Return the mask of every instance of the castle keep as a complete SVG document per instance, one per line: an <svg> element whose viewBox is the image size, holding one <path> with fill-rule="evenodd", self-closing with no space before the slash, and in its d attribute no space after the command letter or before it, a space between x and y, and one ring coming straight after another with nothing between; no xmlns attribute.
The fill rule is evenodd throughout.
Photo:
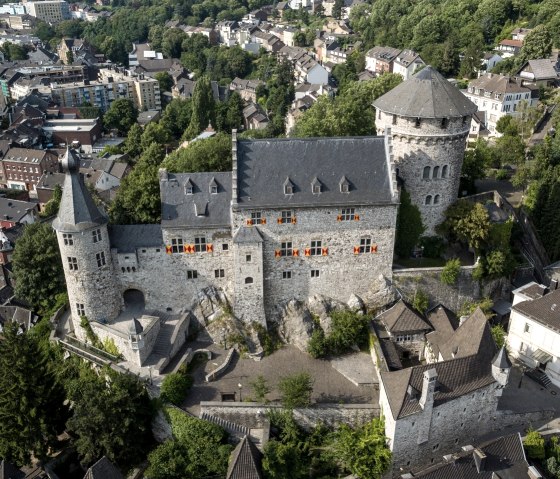
<svg viewBox="0 0 560 479"><path fill-rule="evenodd" d="M443 78L429 67L404 85L433 102L456 106L444 110L425 107L402 109L389 107L394 90L378 100L380 137L238 140L234 131L232 141L233 171L173 174L160 169L161 225L110 225L94 204L78 171L79 158L69 149L63 163L66 176L59 214L53 225L58 235L76 337L86 340L79 318L86 317L97 336L114 339L126 359L142 365L163 359L150 357L158 338L165 337L170 346L166 354L171 356L183 344L193 307L208 290L217 291L231 305L234 315L245 324L264 323L277 306L293 299L305 301L316 293L345 303L354 295L362 297L371 290L373 281L380 277L391 278L395 228L398 205L397 168L415 202L429 194L432 202L421 207L424 220L432 231L445 207L455 199L471 110L468 101L458 104L457 96L463 96L453 86L442 86ZM429 178L422 177L426 165L430 168Z"/></svg>

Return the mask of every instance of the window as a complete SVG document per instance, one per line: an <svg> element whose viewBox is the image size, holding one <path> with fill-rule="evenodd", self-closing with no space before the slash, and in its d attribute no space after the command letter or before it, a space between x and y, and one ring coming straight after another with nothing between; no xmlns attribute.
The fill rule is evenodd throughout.
<svg viewBox="0 0 560 479"><path fill-rule="evenodd" d="M426 196L425 201L425 205L431 205L432 203L432 197L433 196L430 195Z"/></svg>
<svg viewBox="0 0 560 479"><path fill-rule="evenodd" d="M78 269L77 257L69 257L67 259L68 261L68 265L70 270L77 271Z"/></svg>
<svg viewBox="0 0 560 479"><path fill-rule="evenodd" d="M292 271L283 271L282 274L282 279L291 279L292 277Z"/></svg>
<svg viewBox="0 0 560 479"><path fill-rule="evenodd" d="M290 210L285 210L281 212L281 216L280 220L281 224L291 224L292 222L292 211Z"/></svg>
<svg viewBox="0 0 560 479"><path fill-rule="evenodd" d="M316 269L312 269L314 270L311 270L311 278L318 278L320 275L320 270Z"/></svg>
<svg viewBox="0 0 560 479"><path fill-rule="evenodd" d="M359 253L370 253L371 251L371 238L361 238L360 241Z"/></svg>
<svg viewBox="0 0 560 479"><path fill-rule="evenodd" d="M211 187L210 185L210 193L213 194L217 194L218 192L218 187L216 185L212 185Z"/></svg>
<svg viewBox="0 0 560 479"><path fill-rule="evenodd" d="M321 185L319 184L316 184L312 185L312 192L313 194L317 194L321 193Z"/></svg>
<svg viewBox="0 0 560 479"><path fill-rule="evenodd" d="M228 251L229 249L229 244L225 243L223 244L222 245L222 250L224 251Z"/></svg>
<svg viewBox="0 0 560 479"><path fill-rule="evenodd" d="M246 262L250 262L252 261L252 257L251 254L246 254Z"/></svg>
<svg viewBox="0 0 560 479"><path fill-rule="evenodd" d="M322 254L322 241L320 240L315 240L311 241L310 255L313 256L321 256Z"/></svg>
<svg viewBox="0 0 560 479"><path fill-rule="evenodd" d="M292 256L293 254L293 246L291 241L287 241L289 242L282 242L281 245L281 256Z"/></svg>
<svg viewBox="0 0 560 479"><path fill-rule="evenodd" d="M354 220L355 218L355 208L342 208L340 217L341 221L345 221Z"/></svg>
<svg viewBox="0 0 560 479"><path fill-rule="evenodd" d="M195 270L187 270L187 280L192 280L197 279L198 275L197 271Z"/></svg>
<svg viewBox="0 0 560 479"><path fill-rule="evenodd" d="M195 237L195 252L206 252L207 248L206 238L204 237Z"/></svg>
<svg viewBox="0 0 560 479"><path fill-rule="evenodd" d="M78 316L82 317L85 316L85 308L84 304L80 303L76 303L76 308Z"/></svg>
<svg viewBox="0 0 560 479"><path fill-rule="evenodd" d="M99 229L97 229L92 232L93 242L93 243L97 243L101 241L101 230Z"/></svg>
<svg viewBox="0 0 560 479"><path fill-rule="evenodd" d="M253 284L253 278L251 277L246 277L244 281L246 285L247 284Z"/></svg>
<svg viewBox="0 0 560 479"><path fill-rule="evenodd" d="M193 193L193 186L186 186L185 191L186 189L186 194L188 195L192 195Z"/></svg>
<svg viewBox="0 0 560 479"><path fill-rule="evenodd" d="M429 179L430 177L431 167L429 166L425 166L423 170L423 179Z"/></svg>
<svg viewBox="0 0 560 479"><path fill-rule="evenodd" d="M433 178L438 178L439 176L439 168L440 170L439 166L435 166L433 169L432 179Z"/></svg>
<svg viewBox="0 0 560 479"><path fill-rule="evenodd" d="M524 330L525 333L529 333L530 331L530 327L529 323L525 323Z"/></svg>
<svg viewBox="0 0 560 479"><path fill-rule="evenodd" d="M397 124L397 115L393 114L392 117L392 124L395 125Z"/></svg>
<svg viewBox="0 0 560 479"><path fill-rule="evenodd" d="M442 168L441 178L447 178L448 174L448 165L444 165Z"/></svg>
<svg viewBox="0 0 560 479"><path fill-rule="evenodd" d="M173 238L171 239L172 253L182 253L183 251L183 239L181 238Z"/></svg>
<svg viewBox="0 0 560 479"><path fill-rule="evenodd" d="M265 223L262 217L262 213L260 212L252 212L251 215L251 224L265 224Z"/></svg>
<svg viewBox="0 0 560 479"><path fill-rule="evenodd" d="M73 235L71 234L63 234L63 237L64 245L69 246L73 245Z"/></svg>
<svg viewBox="0 0 560 479"><path fill-rule="evenodd" d="M443 118L441 121L441 127L442 129L446 129L447 128L449 123L449 119L447 118Z"/></svg>
<svg viewBox="0 0 560 479"><path fill-rule="evenodd" d="M439 195L435 195L433 200L433 204L435 205L440 203L440 195L438 194Z"/></svg>
<svg viewBox="0 0 560 479"><path fill-rule="evenodd" d="M104 252L100 252L96 254L97 267L101 267L106 265L106 261Z"/></svg>
<svg viewBox="0 0 560 479"><path fill-rule="evenodd" d="M435 444L432 448L433 451L437 451L439 448L439 443L437 444Z"/></svg>
<svg viewBox="0 0 560 479"><path fill-rule="evenodd" d="M420 118L416 118L415 121L415 126L416 128L420 128L421 124L421 120Z"/></svg>
<svg viewBox="0 0 560 479"><path fill-rule="evenodd" d="M225 277L225 273L224 269L216 269L215 272L215 278L223 278Z"/></svg>

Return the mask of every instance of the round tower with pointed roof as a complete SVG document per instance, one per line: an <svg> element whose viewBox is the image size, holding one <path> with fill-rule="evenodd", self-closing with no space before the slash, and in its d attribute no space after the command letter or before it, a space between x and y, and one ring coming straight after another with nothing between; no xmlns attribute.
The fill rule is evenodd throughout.
<svg viewBox="0 0 560 479"><path fill-rule="evenodd" d="M53 223L53 227L56 231L63 264L75 333L80 339L85 340L85 331L80 326L80 320L83 315L91 321L109 322L119 314L122 301L113 266L107 224L107 218L103 216L95 204L84 183L83 178L79 171L79 159L73 150L67 149L62 165L66 174L59 211Z"/></svg>
<svg viewBox="0 0 560 479"><path fill-rule="evenodd" d="M472 116L476 111L476 106L431 66L428 66L372 103L376 109L376 125L378 134L389 134L392 139L393 154L398 173L411 197L413 203L419 207L426 230L427 235L434 234L435 228L443 219L444 210L457 199L462 164Z"/></svg>

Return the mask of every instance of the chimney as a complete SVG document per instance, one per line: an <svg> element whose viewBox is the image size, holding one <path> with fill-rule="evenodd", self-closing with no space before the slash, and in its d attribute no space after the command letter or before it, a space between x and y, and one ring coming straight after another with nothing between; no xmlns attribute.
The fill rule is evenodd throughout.
<svg viewBox="0 0 560 479"><path fill-rule="evenodd" d="M436 384L437 380L437 373L435 367L424 372L423 377L423 382L421 396L419 403L423 410L426 406L430 406L433 402L433 398Z"/></svg>
<svg viewBox="0 0 560 479"><path fill-rule="evenodd" d="M552 279L550 283L549 289L550 291L554 291L558 289L558 280L556 279Z"/></svg>
<svg viewBox="0 0 560 479"><path fill-rule="evenodd" d="M481 449L477 448L473 450L473 458L475 462L478 474L485 470L485 465L487 457L485 453L481 450Z"/></svg>

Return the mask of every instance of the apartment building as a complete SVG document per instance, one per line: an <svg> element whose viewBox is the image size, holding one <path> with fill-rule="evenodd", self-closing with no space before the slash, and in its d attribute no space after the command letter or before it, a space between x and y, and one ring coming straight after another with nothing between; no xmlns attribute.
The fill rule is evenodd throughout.
<svg viewBox="0 0 560 479"><path fill-rule="evenodd" d="M42 1L33 1L24 3L28 14L39 19L52 24L60 23L65 20L70 20L71 16L69 6L67 2L63 0L46 0Z"/></svg>

